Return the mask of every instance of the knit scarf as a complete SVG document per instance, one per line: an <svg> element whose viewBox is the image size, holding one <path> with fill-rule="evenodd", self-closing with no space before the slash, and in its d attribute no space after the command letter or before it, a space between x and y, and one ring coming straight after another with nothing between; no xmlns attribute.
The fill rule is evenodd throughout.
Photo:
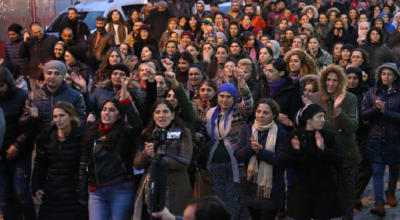
<svg viewBox="0 0 400 220"><path fill-rule="evenodd" d="M231 124L232 120L231 113L233 108L229 109L221 118L220 120L217 120L220 111L220 107L218 106L217 106L211 117L211 131L212 141L214 142L218 140L218 141L224 139L229 133L231 129ZM214 128L217 127L217 129Z"/></svg>
<svg viewBox="0 0 400 220"><path fill-rule="evenodd" d="M270 94L273 99L277 93L282 89L280 88L283 88L286 83L287 80L286 77L282 78L281 80L269 83L268 83L270 90Z"/></svg>
<svg viewBox="0 0 400 220"><path fill-rule="evenodd" d="M112 125L109 127L108 128L103 125L105 124L100 123L99 126L99 132L101 136L102 134L102 136L107 134L107 132L111 130L114 126Z"/></svg>
<svg viewBox="0 0 400 220"><path fill-rule="evenodd" d="M270 198L271 191L273 183L273 166L266 163L266 162L262 161L258 164L257 156L255 153L250 159L247 171L247 180L249 181L253 180L258 186L257 192L257 196L266 198ZM252 127L252 137L256 140L258 140L258 131L264 131L269 130L267 140L264 149L274 153L275 151L276 139L278 127L274 121L266 125L259 125L256 120L255 121Z"/></svg>
<svg viewBox="0 0 400 220"><path fill-rule="evenodd" d="M256 51L254 47L245 47L246 50L248 54L253 61L254 62L256 63L257 61L257 56Z"/></svg>

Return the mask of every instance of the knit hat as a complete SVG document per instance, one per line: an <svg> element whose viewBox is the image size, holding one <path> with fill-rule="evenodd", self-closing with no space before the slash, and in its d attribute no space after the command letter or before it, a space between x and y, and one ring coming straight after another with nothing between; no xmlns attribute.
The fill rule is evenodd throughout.
<svg viewBox="0 0 400 220"><path fill-rule="evenodd" d="M193 40L193 34L189 31L183 31L180 36L182 40L183 36L188 36L191 40L192 42Z"/></svg>
<svg viewBox="0 0 400 220"><path fill-rule="evenodd" d="M340 13L340 10L338 8L334 7L330 8L329 11L328 9L326 14L329 16L330 13L334 11L338 14Z"/></svg>
<svg viewBox="0 0 400 220"><path fill-rule="evenodd" d="M139 33L141 30L145 30L149 32L151 31L151 30L149 25L143 24L139 29Z"/></svg>
<svg viewBox="0 0 400 220"><path fill-rule="evenodd" d="M361 79L362 81L362 70L358 67L348 67L345 72L346 72L347 75L351 73L357 74L356 75L360 81Z"/></svg>
<svg viewBox="0 0 400 220"><path fill-rule="evenodd" d="M381 74L382 70L386 68L391 70L395 73L397 77L400 77L400 73L396 64L394 63L385 63L383 64L377 68L375 74L376 72L376 76L375 76L377 80L381 78Z"/></svg>
<svg viewBox="0 0 400 220"><path fill-rule="evenodd" d="M201 1L197 1L196 4L199 3L201 3L203 6L203 10L205 6L205 5L204 1L200 0Z"/></svg>
<svg viewBox="0 0 400 220"><path fill-rule="evenodd" d="M225 83L225 84L220 85L217 91L217 96L222 92L226 92L230 93L233 97L236 102L238 99L237 91L235 86L234 85L229 83Z"/></svg>
<svg viewBox="0 0 400 220"><path fill-rule="evenodd" d="M86 58L85 57L86 54L84 50L80 47L70 47L66 49L66 52L68 52L78 61L85 62Z"/></svg>
<svg viewBox="0 0 400 220"><path fill-rule="evenodd" d="M211 37L214 37L212 38L216 39L216 34L213 32L208 32L205 36L204 40L205 38L205 40Z"/></svg>
<svg viewBox="0 0 400 220"><path fill-rule="evenodd" d="M380 12L382 13L378 13L380 14L376 17L380 18L384 18L382 17L386 15L387 17L388 14L384 12Z"/></svg>
<svg viewBox="0 0 400 220"><path fill-rule="evenodd" d="M49 70L51 69L55 69L59 71L62 75L64 79L65 76L67 71L66 66L63 62L56 60L52 60L46 63L45 64L43 71L43 73L45 73Z"/></svg>
<svg viewBox="0 0 400 220"><path fill-rule="evenodd" d="M346 49L350 51L352 51L354 48L355 47L351 44L344 44L341 49L342 52L345 48Z"/></svg>
<svg viewBox="0 0 400 220"><path fill-rule="evenodd" d="M227 15L226 15L222 18L229 20L227 21L231 22L231 16Z"/></svg>
<svg viewBox="0 0 400 220"><path fill-rule="evenodd" d="M263 30L262 29L258 27L256 27L251 30L253 31L251 31L254 36L257 37L259 32Z"/></svg>
<svg viewBox="0 0 400 220"><path fill-rule="evenodd" d="M170 18L168 21L168 24L173 21L175 21L177 25L178 23L179 25L179 20L177 18L173 17L174 18Z"/></svg>
<svg viewBox="0 0 400 220"><path fill-rule="evenodd" d="M207 23L205 24L213 25L213 22L211 18L204 18L202 21L202 23Z"/></svg>
<svg viewBox="0 0 400 220"><path fill-rule="evenodd" d="M111 66L110 70L110 74L114 73L112 72L116 70L120 70L124 72L125 72L126 76L129 77L130 75L130 70L128 66L126 64L122 63L118 63L116 64L112 66Z"/></svg>
<svg viewBox="0 0 400 220"><path fill-rule="evenodd" d="M298 127L305 127L306 123L307 120L313 118L313 116L317 114L317 113L324 112L324 113L326 112L320 105L316 104L307 104L297 112L295 119L295 125Z"/></svg>
<svg viewBox="0 0 400 220"><path fill-rule="evenodd" d="M165 9L168 7L167 3L164 1L160 1L155 4L159 7L161 7Z"/></svg>
<svg viewBox="0 0 400 220"><path fill-rule="evenodd" d="M227 43L227 39L224 33L222 32L217 32L216 35L222 38L224 44Z"/></svg>
<svg viewBox="0 0 400 220"><path fill-rule="evenodd" d="M17 24L13 23L15 24L11 24L8 29L8 31L12 31L18 34L20 34L22 30L23 29L21 25Z"/></svg>
<svg viewBox="0 0 400 220"><path fill-rule="evenodd" d="M306 23L302 25L301 29L307 29L311 31L312 34L314 31L314 29L311 24L307 23Z"/></svg>

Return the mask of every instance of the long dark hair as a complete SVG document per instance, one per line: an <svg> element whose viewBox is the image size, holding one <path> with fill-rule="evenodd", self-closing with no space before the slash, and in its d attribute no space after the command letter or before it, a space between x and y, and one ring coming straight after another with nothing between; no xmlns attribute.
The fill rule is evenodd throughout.
<svg viewBox="0 0 400 220"><path fill-rule="evenodd" d="M188 72L190 71L185 72L181 72L181 71L177 64L176 67L176 69L175 74L176 72L177 79L179 82L184 83L188 81ZM178 59L178 63L179 63L179 59L182 59L188 62L190 66L194 63L192 55L189 52L185 51L181 53ZM189 66L189 70L190 68Z"/></svg>
<svg viewBox="0 0 400 220"><path fill-rule="evenodd" d="M125 20L124 15L120 13L117 9L110 11L107 15L106 19L107 23L112 24L114 23L112 19L112 16L113 12L117 12L118 13L120 17L118 22L117 24L125 25L127 27L129 26L127 22Z"/></svg>
<svg viewBox="0 0 400 220"><path fill-rule="evenodd" d="M125 129L127 126L125 120L124 120L126 115L125 110L122 105L121 105L119 100L115 99L111 99L103 104L101 109L108 103L112 102L119 112L119 119L114 123L114 127L106 134L104 139L102 143L102 147L107 150L110 151L114 150L114 149L117 144L117 142ZM100 135L99 130L99 124L101 124L101 115L98 120L91 125L87 132L85 136L85 144L86 150L90 150L93 146L94 140L95 142ZM100 112L99 114L101 114L101 110Z"/></svg>

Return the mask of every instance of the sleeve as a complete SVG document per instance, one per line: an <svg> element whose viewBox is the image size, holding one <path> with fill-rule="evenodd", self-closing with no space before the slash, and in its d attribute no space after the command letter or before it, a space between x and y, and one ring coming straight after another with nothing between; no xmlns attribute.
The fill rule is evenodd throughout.
<svg viewBox="0 0 400 220"><path fill-rule="evenodd" d="M135 169L139 170L147 168L150 164L151 158L151 156L147 154L146 150L145 150L144 146L140 145L138 145L138 149L135 155L134 161L134 165Z"/></svg>
<svg viewBox="0 0 400 220"><path fill-rule="evenodd" d="M143 124L139 113L132 101L128 97L127 104L124 103L125 99L120 101L122 105L123 105L127 116L127 120L130 126L130 130L129 133L134 136L139 136L143 128Z"/></svg>
<svg viewBox="0 0 400 220"><path fill-rule="evenodd" d="M365 94L361 104L361 117L363 120L367 120L367 121L375 118L381 114L380 110L376 107L374 98L372 97L373 95L373 89L375 88L370 88L370 90Z"/></svg>
<svg viewBox="0 0 400 220"><path fill-rule="evenodd" d="M300 150L295 150L292 145L291 140L297 135L293 132L292 132L287 135L287 137L286 154L285 159L285 163L287 167L292 168L296 167L297 165L301 160L301 157L302 159L304 153L301 151L301 147L300 146ZM300 139L299 141L301 141Z"/></svg>
<svg viewBox="0 0 400 220"><path fill-rule="evenodd" d="M19 58L22 59L27 58L29 55L29 43L30 41L26 42L24 42L22 43L20 48L19 51Z"/></svg>
<svg viewBox="0 0 400 220"><path fill-rule="evenodd" d="M249 124L242 128L239 134L239 139L238 148L234 151L234 155L237 160L237 162L247 162L255 153L251 148L251 142L250 140L251 136L252 135L247 132Z"/></svg>
<svg viewBox="0 0 400 220"><path fill-rule="evenodd" d="M195 125L197 116L195 112L193 104L187 96L183 87L180 83L178 87L174 89L174 92L177 98L179 105L183 111L181 111L182 117L190 131L190 132L193 136L195 132Z"/></svg>
<svg viewBox="0 0 400 220"><path fill-rule="evenodd" d="M190 133L190 132L187 128L186 130L182 132L182 137L179 152L179 154L173 158L169 156L164 158L166 161L168 165L168 169L175 170L186 170L188 167L190 163L192 156L193 150L192 139Z"/></svg>
<svg viewBox="0 0 400 220"><path fill-rule="evenodd" d="M7 50L6 49L6 44L4 47L4 62L10 61L10 57Z"/></svg>
<svg viewBox="0 0 400 220"><path fill-rule="evenodd" d="M33 103L31 98L32 96L32 94L30 94L26 100L25 102L25 106L23 112L23 113L19 120L19 125L21 130L28 130L36 125L40 116L40 111L38 118L33 118L30 116L29 109L28 110L27 106L32 106L32 102Z"/></svg>
<svg viewBox="0 0 400 220"><path fill-rule="evenodd" d="M254 101L253 100L250 90L246 83L244 83L244 88L241 88L239 87L240 94L242 95L242 101L243 102L239 103L239 110L243 117L247 118L250 114L251 116Z"/></svg>
<svg viewBox="0 0 400 220"><path fill-rule="evenodd" d="M275 152L271 152L271 151L265 149L261 149L257 155L257 159L263 161L264 161L269 164L275 166L282 166L284 162L285 148L287 145L288 140L287 139L287 134L285 130L283 129L279 129L281 130L278 130L277 138L276 139Z"/></svg>
<svg viewBox="0 0 400 220"><path fill-rule="evenodd" d="M157 83L155 79L153 83L146 81L146 98L144 102L144 105L142 105L141 114L141 116L143 123L144 126L148 124L148 123L152 118L152 116L149 110L150 109L152 108L157 99Z"/></svg>
<svg viewBox="0 0 400 220"><path fill-rule="evenodd" d="M88 182L89 178L87 170L89 160L90 156L90 151L88 147L84 146L81 151L81 155L78 173L78 187L77 185L78 199L80 201L87 201L88 199Z"/></svg>
<svg viewBox="0 0 400 220"><path fill-rule="evenodd" d="M36 148L36 155L34 161L34 167L32 175L32 181L31 185L32 189L32 194L35 195L35 194L38 190L42 189L46 179L47 167L47 154L44 145L45 144L41 141L37 141Z"/></svg>
<svg viewBox="0 0 400 220"><path fill-rule="evenodd" d="M79 93L79 95L75 100L73 103L73 105L78 116L82 124L85 124L86 122L86 107L84 99L82 94Z"/></svg>

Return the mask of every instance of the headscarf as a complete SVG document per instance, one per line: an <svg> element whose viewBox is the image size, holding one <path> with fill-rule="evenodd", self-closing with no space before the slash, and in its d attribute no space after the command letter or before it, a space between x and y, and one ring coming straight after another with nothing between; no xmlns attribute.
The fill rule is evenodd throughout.
<svg viewBox="0 0 400 220"><path fill-rule="evenodd" d="M358 40L365 40L367 37L367 33L370 28L370 24L367 22L360 22L358 25ZM365 30L360 30L360 29L362 25L366 25L368 26L368 30L364 31Z"/></svg>
<svg viewBox="0 0 400 220"><path fill-rule="evenodd" d="M276 59L274 58L279 58L280 54L280 46L278 42L274 40L269 40L269 42L271 42L273 46L273 50L274 54L273 58Z"/></svg>

